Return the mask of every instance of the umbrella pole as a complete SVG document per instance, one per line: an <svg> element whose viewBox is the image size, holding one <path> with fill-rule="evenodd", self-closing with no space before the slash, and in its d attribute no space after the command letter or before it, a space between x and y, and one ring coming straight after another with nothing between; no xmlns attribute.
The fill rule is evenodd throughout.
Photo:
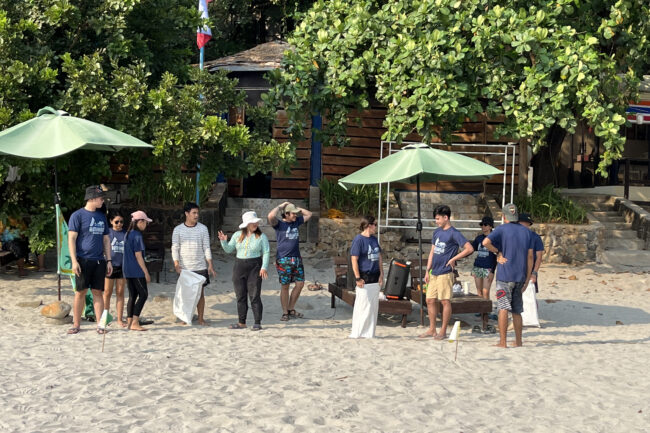
<svg viewBox="0 0 650 433"><path fill-rule="evenodd" d="M61 301L61 277L59 265L60 261L60 256L59 258L60 251L60 247L59 242L62 242L59 238L58 213L56 217L56 222L57 226L56 228L57 250L57 278L58 296L58 300ZM57 170L56 159L54 159L54 175L55 197L54 195L55 209L60 203L60 199L58 191L58 175Z"/></svg>
<svg viewBox="0 0 650 433"><path fill-rule="evenodd" d="M422 247L422 231L421 212L420 189L420 176L418 175L416 180L417 190L417 195L416 199L417 203L417 217L416 230L418 234L419 260L419 273L420 295L420 309L421 323L424 327L424 313L423 309L424 303L424 290L422 273L422 269L423 263L422 256L423 252Z"/></svg>

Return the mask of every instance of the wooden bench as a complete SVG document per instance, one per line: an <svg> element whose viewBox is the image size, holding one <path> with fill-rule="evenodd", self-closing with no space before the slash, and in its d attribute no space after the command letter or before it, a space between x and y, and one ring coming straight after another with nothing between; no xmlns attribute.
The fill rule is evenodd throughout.
<svg viewBox="0 0 650 433"><path fill-rule="evenodd" d="M452 311L454 314L477 313L490 313L492 310L492 302L481 297L475 294L471 294L451 298ZM411 259L411 287L407 291L407 298L420 305L421 292L417 288L419 285L419 258ZM422 277L424 282L424 274L426 270L427 259L423 257L423 273ZM426 310L426 300L424 296L423 301L423 306ZM438 311L441 311L439 304ZM426 283L424 283L426 288Z"/></svg>
<svg viewBox="0 0 650 433"><path fill-rule="evenodd" d="M328 290L331 294L331 308L335 308L335 301L337 297L353 307L357 293L347 288L347 283L348 261L347 257L337 256L334 260L336 278L335 283L328 284ZM379 300L379 313L393 314L402 315L401 326L406 328L407 317L412 311L412 303L408 299L404 300Z"/></svg>
<svg viewBox="0 0 650 433"><path fill-rule="evenodd" d="M17 259L13 253L9 251L0 251L0 266L4 266L9 264L17 260Z"/></svg>
<svg viewBox="0 0 650 433"><path fill-rule="evenodd" d="M164 233L164 225L161 223L155 223L155 222L148 225L146 230L143 233L143 238L145 246L145 263L150 274L156 273L156 283L160 283L159 275L163 270L165 251L163 239Z"/></svg>

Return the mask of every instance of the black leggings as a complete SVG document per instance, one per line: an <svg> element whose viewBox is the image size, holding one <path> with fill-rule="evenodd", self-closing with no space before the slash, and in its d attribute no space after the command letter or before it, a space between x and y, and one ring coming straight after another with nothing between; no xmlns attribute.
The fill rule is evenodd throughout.
<svg viewBox="0 0 650 433"><path fill-rule="evenodd" d="M147 283L145 278L127 278L127 281L129 293L129 299L127 305L127 318L131 318L135 316L139 317L141 313L148 296L148 292Z"/></svg>
<svg viewBox="0 0 650 433"><path fill-rule="evenodd" d="M253 312L255 324L261 324L263 308L261 298L261 289L262 279L259 274L262 263L262 257L249 259L241 259L237 258L233 270L233 278L234 288L237 300L238 319L240 323L245 324L247 316L248 306L247 296L250 298L251 308Z"/></svg>

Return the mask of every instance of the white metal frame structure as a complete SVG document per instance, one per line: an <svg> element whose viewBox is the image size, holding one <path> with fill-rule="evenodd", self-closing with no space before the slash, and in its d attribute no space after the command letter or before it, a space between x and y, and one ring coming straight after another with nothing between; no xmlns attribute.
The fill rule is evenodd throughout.
<svg viewBox="0 0 650 433"><path fill-rule="evenodd" d="M508 178L506 170L510 162L511 167L510 186L510 202L512 202L514 197L514 183L515 163L517 147L517 143L510 142L506 144L455 143L452 143L451 146L470 148L475 147L489 148L491 151L458 151L457 153L465 155L502 155L504 159L504 164L502 202L502 208L506 203L505 199L507 188ZM379 240L382 228L391 229L409 229L413 226L391 225L391 222L417 222L417 218L389 218L390 198L390 183L386 184L387 191L385 207L385 221L382 225L382 205L381 201L382 191L382 184L379 184L379 189L377 227L377 236ZM387 156L402 149L393 149L394 141L382 141L380 149L380 160L384 157L383 151L385 143L389 145ZM481 220L454 220L455 223L477 223ZM481 230L476 226L474 227L463 227L462 230ZM431 143L430 146L450 146L445 143ZM431 222L436 220L429 218L421 218L421 222ZM430 230L436 230L435 226L423 226L423 229ZM423 144L418 142L402 142L403 146L411 144ZM495 224L500 224L502 221L495 221Z"/></svg>

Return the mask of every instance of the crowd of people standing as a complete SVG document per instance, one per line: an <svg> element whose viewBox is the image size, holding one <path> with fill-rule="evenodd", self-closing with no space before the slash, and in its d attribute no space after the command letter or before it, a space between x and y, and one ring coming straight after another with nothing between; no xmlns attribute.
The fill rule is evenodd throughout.
<svg viewBox="0 0 650 433"><path fill-rule="evenodd" d="M492 282L496 279L496 294L498 315L499 347L506 347L508 312L512 317L515 333L515 346L522 346L522 295L531 281L537 291L537 277L543 254L543 244L540 237L530 229L533 222L529 214L519 214L514 203L503 207L504 223L495 228L493 218L485 216L480 222L481 232L471 243L451 223L451 209L447 205L437 206L433 215L438 228L434 231L426 267L426 299L429 327L420 337L441 340L447 337L447 330L452 311L452 290L456 280L458 260L477 252L472 271L478 295L488 300ZM92 290L95 315L100 318L104 309L109 309L113 290L116 294L116 313L118 325L134 331L145 331L139 320L148 296L148 284L151 280L145 261L145 246L142 234L152 220L141 209L132 213L129 228L125 230L125 218L119 210L112 210L107 217L102 210L105 192L98 185L86 188L85 205L70 216L68 240L73 270L76 276L73 312L73 326L67 333L78 334L87 290ZM259 227L262 220L253 210L243 213L239 229L230 238L221 231L217 232L220 245L227 254L236 253L232 279L236 300L238 321L228 327L234 330L246 329L249 304L253 315L252 331L262 330L263 307L261 297L262 281L268 279L270 256L269 240ZM376 237L377 223L372 215L361 219L359 233L351 242L350 261L355 280L356 298L353 313L351 338L373 338L375 333L380 293L384 283L381 248ZM295 307L305 282L304 267L299 247L299 227L311 218L312 212L285 201L271 210L266 219L275 230L277 249L275 265L280 285L281 322L304 317ZM207 227L199 222L199 205L188 202L184 208L185 220L173 229L171 253L175 271L180 274L184 269L205 277L197 306L198 324L205 325L205 288L216 275L213 265L210 238ZM496 332L488 323L488 314L482 314L482 332ZM125 322L123 318L125 286L130 291ZM439 304L441 308L440 328L436 327ZM97 327L98 334L106 332L105 328Z"/></svg>

